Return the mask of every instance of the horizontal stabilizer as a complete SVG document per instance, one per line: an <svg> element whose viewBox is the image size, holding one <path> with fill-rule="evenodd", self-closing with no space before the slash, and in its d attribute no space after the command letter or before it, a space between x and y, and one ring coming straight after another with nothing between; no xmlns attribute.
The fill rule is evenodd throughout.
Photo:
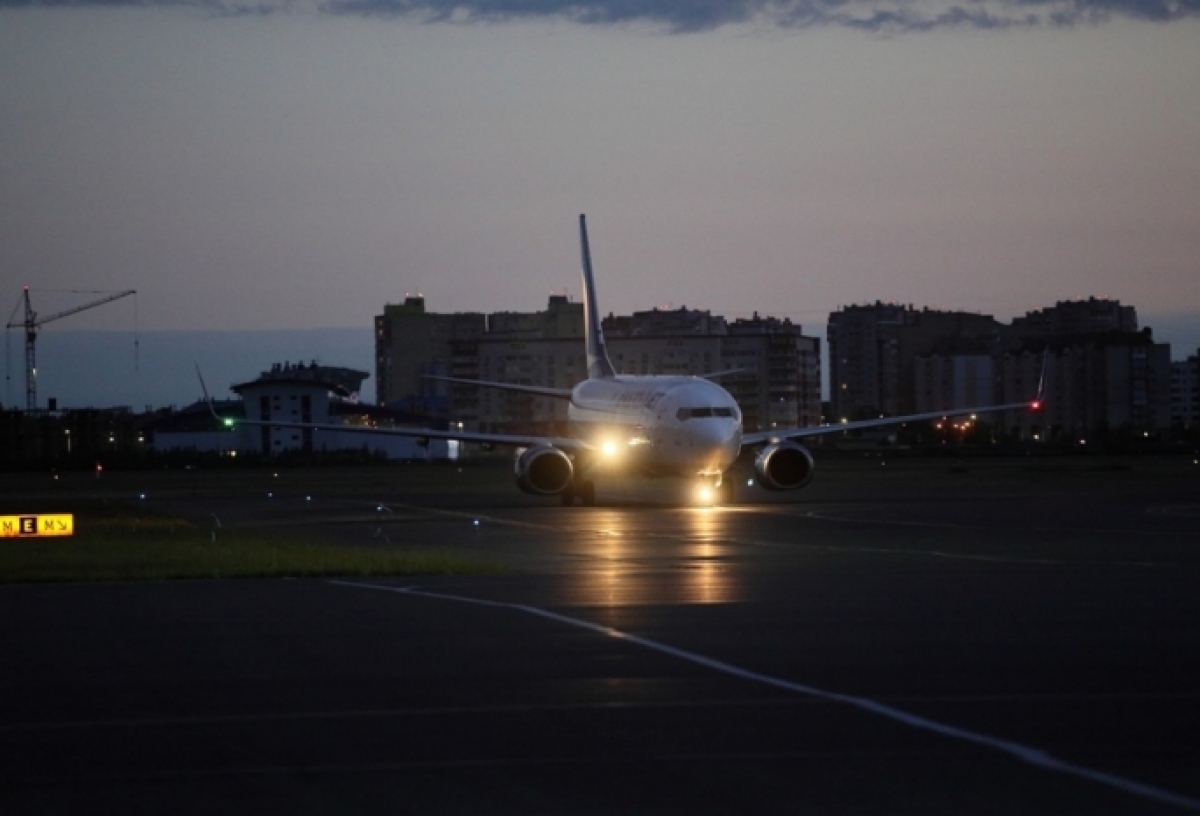
<svg viewBox="0 0 1200 816"><path fill-rule="evenodd" d="M724 376L741 373L744 373L748 370L744 368L735 368L718 371L705 373L697 376L702 379L716 379Z"/></svg>
<svg viewBox="0 0 1200 816"><path fill-rule="evenodd" d="M478 380L451 377L436 375L424 375L423 379L428 379L459 384L471 385L479 387L528 393L552 398L569 400L573 394L571 390L494 381Z"/></svg>

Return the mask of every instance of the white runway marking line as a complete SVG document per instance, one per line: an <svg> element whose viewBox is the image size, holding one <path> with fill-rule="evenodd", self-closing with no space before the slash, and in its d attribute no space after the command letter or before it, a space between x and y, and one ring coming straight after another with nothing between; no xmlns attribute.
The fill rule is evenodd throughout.
<svg viewBox="0 0 1200 816"><path fill-rule="evenodd" d="M418 588L391 586L331 579L329 583L350 588L366 589L517 611L622 640L731 676L827 701L840 703L918 729L998 751L1032 766L1084 779L1152 801L1200 813L1200 801L1140 782L1071 763L1057 758L1040 749L928 719L867 698L833 692L744 669L721 661L609 627L555 613L538 607L425 591Z"/></svg>

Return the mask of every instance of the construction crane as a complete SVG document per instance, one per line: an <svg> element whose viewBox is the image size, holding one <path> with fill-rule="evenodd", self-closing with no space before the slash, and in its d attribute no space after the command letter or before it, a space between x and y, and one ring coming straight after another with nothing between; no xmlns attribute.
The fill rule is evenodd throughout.
<svg viewBox="0 0 1200 816"><path fill-rule="evenodd" d="M37 398L36 342L38 330L47 323L135 294L137 290L126 290L110 294L103 298L50 315L39 319L31 304L29 287L25 286L23 295L24 305L24 319L21 323L11 319L5 328L9 329L21 327L25 330L26 348L26 407L30 412L36 408Z"/></svg>

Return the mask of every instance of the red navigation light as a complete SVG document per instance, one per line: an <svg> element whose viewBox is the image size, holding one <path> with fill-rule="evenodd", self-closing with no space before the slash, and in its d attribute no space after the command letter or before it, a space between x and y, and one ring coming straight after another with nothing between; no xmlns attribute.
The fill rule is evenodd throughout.
<svg viewBox="0 0 1200 816"><path fill-rule="evenodd" d="M1041 410L1042 404L1040 400L1034 400L1031 404L1031 409L1035 411Z"/></svg>

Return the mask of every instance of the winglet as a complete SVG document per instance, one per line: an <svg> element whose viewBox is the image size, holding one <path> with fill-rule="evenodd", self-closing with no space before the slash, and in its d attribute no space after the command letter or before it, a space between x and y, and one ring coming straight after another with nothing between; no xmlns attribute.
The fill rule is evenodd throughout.
<svg viewBox="0 0 1200 816"><path fill-rule="evenodd" d="M227 422L217 414L213 401L207 390L206 385L199 367L198 362L195 366L196 371L201 387L204 396L204 400L214 418L223 423Z"/></svg>
<svg viewBox="0 0 1200 816"><path fill-rule="evenodd" d="M1048 345L1044 352L1037 392L1035 397L1031 404L1031 408L1036 411L1041 409L1044 403L1044 399L1047 371L1049 359L1049 348Z"/></svg>
<svg viewBox="0 0 1200 816"><path fill-rule="evenodd" d="M583 276L585 348L588 368L588 378L610 378L615 376L615 370L608 357L597 305L585 216L581 214L579 218Z"/></svg>

